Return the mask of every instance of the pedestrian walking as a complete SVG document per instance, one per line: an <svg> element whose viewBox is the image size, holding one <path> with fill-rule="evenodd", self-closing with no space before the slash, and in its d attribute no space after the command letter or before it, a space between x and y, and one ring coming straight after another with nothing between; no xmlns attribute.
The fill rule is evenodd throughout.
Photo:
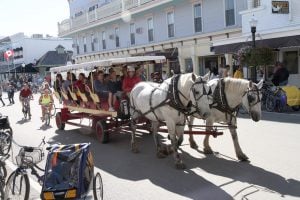
<svg viewBox="0 0 300 200"><path fill-rule="evenodd" d="M14 100L14 94L15 90L14 92L14 86L11 84L9 84L8 93L8 97L10 104L14 104L15 103Z"/></svg>
<svg viewBox="0 0 300 200"><path fill-rule="evenodd" d="M1 83L0 88L0 100L2 103L4 107L5 105L5 104L2 98L3 88Z"/></svg>

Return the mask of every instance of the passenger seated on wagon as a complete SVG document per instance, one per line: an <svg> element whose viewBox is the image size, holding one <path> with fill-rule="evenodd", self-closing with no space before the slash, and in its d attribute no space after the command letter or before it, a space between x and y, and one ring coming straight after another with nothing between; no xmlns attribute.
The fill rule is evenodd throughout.
<svg viewBox="0 0 300 200"><path fill-rule="evenodd" d="M70 87L71 83L71 73L69 72L67 72L67 76L65 81L63 82L62 86L62 90L66 92L67 92L69 87Z"/></svg>
<svg viewBox="0 0 300 200"><path fill-rule="evenodd" d="M110 75L110 79L108 83L109 95L108 101L110 102L110 105L115 105L118 96L120 98L122 95L122 86L121 81L119 81L117 80L117 76L115 70L112 68L111 67L109 71ZM114 111L113 106L112 108L111 106L110 111Z"/></svg>
<svg viewBox="0 0 300 200"><path fill-rule="evenodd" d="M85 78L85 74L84 73L80 73L78 79L75 83L74 86L80 90L80 92L85 92L85 86L84 82Z"/></svg>
<svg viewBox="0 0 300 200"><path fill-rule="evenodd" d="M124 92L125 92L128 97L129 97L131 91L135 85L141 81L140 77L137 77L135 73L135 68L132 66L127 66L127 75L128 73L127 77L125 77L122 84L122 88Z"/></svg>
<svg viewBox="0 0 300 200"><path fill-rule="evenodd" d="M61 96L62 98L61 92L64 81L61 74L57 74L56 77L56 79L54 83L54 87L55 93L56 91L59 95L59 99L60 98L59 100L61 101Z"/></svg>
<svg viewBox="0 0 300 200"><path fill-rule="evenodd" d="M109 89L108 85L104 80L104 72L99 70L97 78L94 82L94 87L95 91L100 98L101 99L105 101L108 101L109 106L109 111L114 111L113 107L112 106L112 102L109 102L108 100L109 96Z"/></svg>

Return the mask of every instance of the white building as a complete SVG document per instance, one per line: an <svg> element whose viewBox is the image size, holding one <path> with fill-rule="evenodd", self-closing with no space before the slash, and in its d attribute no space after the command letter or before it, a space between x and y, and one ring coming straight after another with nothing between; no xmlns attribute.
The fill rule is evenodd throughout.
<svg viewBox="0 0 300 200"><path fill-rule="evenodd" d="M274 49L275 57L275 61L281 61L286 66L290 73L289 84L300 86L300 11L300 0L283 0L279 1L269 0L248 0L248 9L240 12L242 19L242 34L238 37L214 42L215 53L233 53L242 46L245 45L246 41L252 41L249 21L253 16L257 19L256 42L259 46L266 46ZM268 72L272 72L272 66L270 66Z"/></svg>
<svg viewBox="0 0 300 200"><path fill-rule="evenodd" d="M65 38L55 38L47 36L45 37L39 34L35 34L30 37L25 36L24 33L19 33L11 36L3 37L0 41L0 79L7 78L8 70L11 75L13 75L18 67L20 67L24 62L25 66L35 65L38 60L47 52L55 49L59 45L63 46L68 51L72 50L72 40ZM4 57L4 53L9 49L14 51L14 56L8 62Z"/></svg>

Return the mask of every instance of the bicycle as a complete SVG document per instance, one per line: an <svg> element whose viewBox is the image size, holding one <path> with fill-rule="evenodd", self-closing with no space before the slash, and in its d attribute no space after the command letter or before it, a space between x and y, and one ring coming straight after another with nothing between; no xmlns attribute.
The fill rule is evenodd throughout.
<svg viewBox="0 0 300 200"><path fill-rule="evenodd" d="M20 199L25 200L29 199L30 189L30 184L27 170L31 170L31 174L37 177L39 183L43 182L43 174L41 177L38 173L38 170L43 171L45 170L36 165L44 159L44 153L43 148L46 143L44 137L41 142L37 147L25 146L19 145L14 141L12 142L21 148L16 158L17 169L10 174L6 183L5 192L5 200L16 199Z"/></svg>
<svg viewBox="0 0 300 200"><path fill-rule="evenodd" d="M21 148L18 155L16 157L18 167L15 171L11 173L7 181L5 191L5 200L16 199L28 200L30 192L30 184L27 171L31 169L31 173L35 176L42 187L41 195L41 199L45 200L48 199L85 199L90 187L93 187L94 200L103 200L103 185L101 176L99 172L94 176L94 166L93 157L90 148L90 143L75 144L67 145L57 145L59 144L51 145L45 149L49 151L47 159L45 170L36 165L43 160L44 156L43 146L46 144L44 137L38 147L33 147L17 145ZM43 175L38 174L37 170L42 171ZM81 180L85 180L84 185L82 183ZM57 182L60 178L62 182ZM54 179L55 176L59 179ZM89 186L87 188L83 185Z"/></svg>
<svg viewBox="0 0 300 200"><path fill-rule="evenodd" d="M11 148L12 138L11 132L10 129L5 129L7 130L0 130L0 169L0 200L4 200L4 196L5 180L7 176L7 171L5 167L5 160L9 158L9 156L8 154Z"/></svg>
<svg viewBox="0 0 300 200"><path fill-rule="evenodd" d="M29 103L30 99L28 98L24 98L23 101L23 107L22 111L24 116L24 119L27 119L27 115L29 120L31 119L30 107Z"/></svg>
<svg viewBox="0 0 300 200"><path fill-rule="evenodd" d="M51 103L50 105L43 105L43 106L45 110L44 109L44 114L43 118L45 123L44 124L44 125L49 126L50 124L50 120L54 115L55 117L56 111L55 104ZM50 111L50 107L52 107L52 112Z"/></svg>

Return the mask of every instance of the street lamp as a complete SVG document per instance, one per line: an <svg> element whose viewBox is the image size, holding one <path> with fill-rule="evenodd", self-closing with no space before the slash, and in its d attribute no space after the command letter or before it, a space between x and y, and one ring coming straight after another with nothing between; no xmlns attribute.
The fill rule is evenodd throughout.
<svg viewBox="0 0 300 200"><path fill-rule="evenodd" d="M249 21L250 27L251 27L252 39L252 48L255 48L256 47L255 38L256 29L258 22L259 21L255 18L254 14ZM254 67L254 78L252 79L255 83L257 81L256 78L257 80L257 75L256 66L252 66Z"/></svg>

